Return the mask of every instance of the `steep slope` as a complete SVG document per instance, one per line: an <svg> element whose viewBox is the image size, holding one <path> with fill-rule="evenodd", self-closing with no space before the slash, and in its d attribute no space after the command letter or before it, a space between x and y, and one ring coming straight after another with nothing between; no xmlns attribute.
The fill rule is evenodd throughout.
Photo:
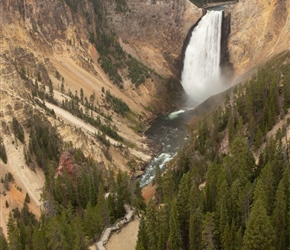
<svg viewBox="0 0 290 250"><path fill-rule="evenodd" d="M236 86L227 97L222 105L216 105L212 112L208 112L197 122L190 127L191 134L186 146L180 150L163 175L157 175L155 184L156 190L154 197L147 205L144 215L141 219L138 236L137 249L163 248L192 249L229 249L234 245L240 249L289 249L289 187L289 138L290 78L290 51L276 57L263 66L252 78L242 85Z"/></svg>
<svg viewBox="0 0 290 250"><path fill-rule="evenodd" d="M274 0L265 1L263 0L257 0L253 1L247 0L240 0L233 8L231 12L231 33L229 41L230 60L233 64L237 74L244 73L244 72L265 62L274 56L285 50L289 50L290 38L290 1Z"/></svg>
<svg viewBox="0 0 290 250"><path fill-rule="evenodd" d="M1 142L8 160L0 160L0 176L5 181L0 184L1 224L5 235L9 212L18 206L20 210L27 192L30 198L29 209L38 217L40 216L41 194L45 179L42 169L38 166L41 159L37 152L31 149L33 124L46 125L41 135L49 131L56 131L62 144L68 147L81 149L85 155L94 159L102 170L112 169L133 172L143 168L151 153L141 132L146 128L146 122L157 112L164 111L174 104L172 94L167 94L169 89L175 94L180 85L176 83L176 63L182 48L182 38L186 36L187 30L200 15L200 11L187 1L176 1L171 3L167 1L139 2L128 0L126 12L117 12L118 3L113 1L85 0L79 2L34 0L21 1L3 0L0 4L0 92L1 96L0 111L0 130ZM110 70L119 63L114 54L104 55L104 50L108 49L106 42L113 45L113 52L119 51L119 41L124 51L119 53L127 62L116 71L122 78L122 84L114 84ZM151 12L163 13L159 23L151 20ZM117 24L108 20L112 17L124 18L124 22ZM146 72L146 77L138 78L138 86L133 78ZM7 182L5 178L10 172L15 179ZM106 68L108 57L113 62ZM133 29L125 36L128 26ZM142 61L146 66L131 58ZM130 26L134 21L138 26ZM113 35L115 31L120 38ZM7 200L8 207L4 206ZM170 21L175 16L174 22ZM141 33L142 39L138 40Z"/></svg>
<svg viewBox="0 0 290 250"><path fill-rule="evenodd" d="M146 64L155 70L160 74L168 77L174 74L177 76L179 71L178 64L178 59L181 53L183 43L191 26L202 16L202 10L198 8L187 0L176 0L172 1L160 0L144 0L140 1L134 0L127 0L123 11L119 11L111 7L112 2L108 1L106 3L108 7L108 20L110 24L116 31L122 42L123 48Z"/></svg>

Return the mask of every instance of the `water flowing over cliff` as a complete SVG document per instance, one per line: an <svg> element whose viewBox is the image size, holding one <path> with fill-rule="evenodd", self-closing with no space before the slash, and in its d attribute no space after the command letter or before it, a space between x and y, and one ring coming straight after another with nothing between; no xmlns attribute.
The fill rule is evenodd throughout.
<svg viewBox="0 0 290 250"><path fill-rule="evenodd" d="M201 102L208 98L208 97L225 89L225 88L221 82L220 71L221 38L222 24L223 15L222 11L208 11L206 15L201 20L197 26L193 31L188 45L185 52L184 66L181 79L183 87L189 97L196 101Z"/></svg>

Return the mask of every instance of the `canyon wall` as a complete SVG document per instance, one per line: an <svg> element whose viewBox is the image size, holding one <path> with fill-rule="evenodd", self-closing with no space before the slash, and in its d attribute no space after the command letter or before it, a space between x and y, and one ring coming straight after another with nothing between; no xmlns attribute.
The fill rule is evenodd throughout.
<svg viewBox="0 0 290 250"><path fill-rule="evenodd" d="M183 43L191 26L202 16L202 10L197 7L187 0L173 0L175 1L161 0L158 1L154 0L127 0L128 12L117 12L112 8L107 8L109 12L108 20L118 35L129 51L133 51L134 55L146 64L149 65L159 73L165 76L169 76L173 74L178 74L177 60L181 53Z"/></svg>
<svg viewBox="0 0 290 250"><path fill-rule="evenodd" d="M288 50L290 46L290 0L240 0L234 7L230 7L231 19L231 33L229 41L230 60L233 64L237 75L245 72L265 62L274 56L285 50Z"/></svg>

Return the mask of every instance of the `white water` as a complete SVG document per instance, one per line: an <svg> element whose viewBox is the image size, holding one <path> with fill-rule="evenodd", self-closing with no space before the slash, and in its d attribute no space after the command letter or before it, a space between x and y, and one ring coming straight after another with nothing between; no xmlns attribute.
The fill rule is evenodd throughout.
<svg viewBox="0 0 290 250"><path fill-rule="evenodd" d="M157 167L159 167L163 173L164 169L165 170L166 163L173 159L174 155L173 155L169 153L163 153L156 157L155 157L148 167L147 167L145 172L140 179L140 186L143 187L149 184L155 177L156 166Z"/></svg>
<svg viewBox="0 0 290 250"><path fill-rule="evenodd" d="M168 118L172 120L177 118L180 114L184 113L186 110L182 110L184 109L176 111L175 111L169 114L168 117Z"/></svg>
<svg viewBox="0 0 290 250"><path fill-rule="evenodd" d="M188 112L195 108L186 108L173 112L163 117L159 117L158 122L152 125L150 129L153 133L153 136L152 138L162 146L162 150L159 155L152 159L146 168L144 174L140 177L139 182L141 187L143 187L150 183L155 177L156 168L160 168L162 172L165 170L167 162L173 159L179 149L188 139L188 133L185 126L192 116Z"/></svg>
<svg viewBox="0 0 290 250"><path fill-rule="evenodd" d="M222 83L220 75L220 65L221 43L222 19L222 11L208 11L206 15L201 20L192 32L190 40L185 52L184 66L181 79L184 90L189 96L191 98L196 101L201 102L213 95L225 90L225 87Z"/></svg>

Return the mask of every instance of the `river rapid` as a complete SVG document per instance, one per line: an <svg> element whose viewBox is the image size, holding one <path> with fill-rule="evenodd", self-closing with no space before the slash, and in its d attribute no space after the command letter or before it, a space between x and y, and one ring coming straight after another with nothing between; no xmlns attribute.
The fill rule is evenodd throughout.
<svg viewBox="0 0 290 250"><path fill-rule="evenodd" d="M194 109L194 107L184 107L184 108L170 113L167 115L162 115L156 118L152 123L150 128L145 133L146 137L152 140L161 146L161 151L157 156L152 159L146 168L144 173L139 180L141 188L147 185L154 179L156 168L159 167L163 172L166 167L166 163L170 161L177 153L180 148L182 148L188 139L188 131L186 125L192 118L192 112Z"/></svg>

